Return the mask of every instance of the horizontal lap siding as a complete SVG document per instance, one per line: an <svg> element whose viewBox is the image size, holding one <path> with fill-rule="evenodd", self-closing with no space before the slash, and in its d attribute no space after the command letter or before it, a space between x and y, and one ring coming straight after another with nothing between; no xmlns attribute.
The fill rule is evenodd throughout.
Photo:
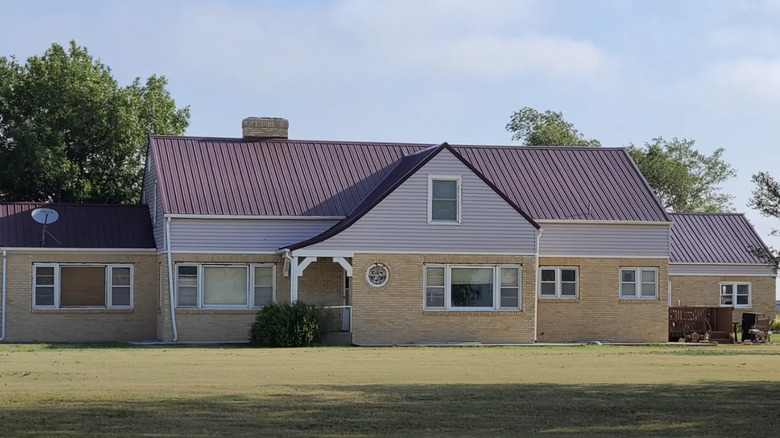
<svg viewBox="0 0 780 438"><path fill-rule="evenodd" d="M614 257L669 257L669 225L593 224L542 224L542 234L540 240L540 256L591 256Z"/></svg>
<svg viewBox="0 0 780 438"><path fill-rule="evenodd" d="M208 219L180 219L174 218L171 222L171 247L174 252L189 251L195 252L204 251L255 252L273 252L284 246L299 242L315 236L334 225L337 221L317 220Z"/></svg>
<svg viewBox="0 0 780 438"><path fill-rule="evenodd" d="M352 226L339 234L323 242L306 248L314 250L325 250L415 252L457 252L482 253L533 254L535 250L535 228L483 181L448 151L444 150L431 160ZM462 225L428 224L428 176L460 176L462 183Z"/></svg>
<svg viewBox="0 0 780 438"><path fill-rule="evenodd" d="M669 271L670 275L697 275L710 276L714 275L755 276L776 276L771 267L766 265L719 265L697 264L669 264Z"/></svg>
<svg viewBox="0 0 780 438"><path fill-rule="evenodd" d="M146 174L144 180L144 191L143 202L149 207L152 223L156 248L160 251L165 249L164 226L162 202L159 189L156 185L157 181L157 175L153 155L150 151L147 157Z"/></svg>

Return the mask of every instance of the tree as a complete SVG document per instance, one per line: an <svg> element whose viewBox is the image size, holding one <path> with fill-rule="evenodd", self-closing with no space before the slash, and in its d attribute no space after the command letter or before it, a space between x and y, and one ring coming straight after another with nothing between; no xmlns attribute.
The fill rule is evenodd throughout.
<svg viewBox="0 0 780 438"><path fill-rule="evenodd" d="M763 215L780 219L780 182L776 181L768 172L760 172L752 176L752 180L756 187L752 193L749 206L756 209ZM762 247L753 249L755 254L764 259L773 266L777 273L780 266L780 255L777 250L770 248L768 255ZM771 235L776 235L780 234L777 230L773 230Z"/></svg>
<svg viewBox="0 0 780 438"><path fill-rule="evenodd" d="M591 147L600 147L601 143L594 139L586 139L571 123L564 120L561 112L555 112L548 110L542 113L530 107L525 107L513 113L509 122L506 126L507 131L513 132L512 139L521 141L530 146L568 146Z"/></svg>
<svg viewBox="0 0 780 438"><path fill-rule="evenodd" d="M731 200L733 196L719 192L719 184L737 175L735 170L722 159L723 148L716 149L710 156L703 154L694 148L695 140L673 138L670 142L659 136L646 143L643 147L628 145L627 150L647 181L655 191L664 207L668 210L676 212L721 212L732 211Z"/></svg>
<svg viewBox="0 0 780 438"><path fill-rule="evenodd" d="M149 134L182 135L189 124L189 107L178 108L166 89L167 81L163 76L150 76L143 84L138 77L131 85L121 87L112 76L110 68L91 57L86 49L71 41L68 50L55 43L41 56L33 56L22 65L14 58L0 57L0 201L38 201L128 203L137 202L140 197L147 138Z"/></svg>

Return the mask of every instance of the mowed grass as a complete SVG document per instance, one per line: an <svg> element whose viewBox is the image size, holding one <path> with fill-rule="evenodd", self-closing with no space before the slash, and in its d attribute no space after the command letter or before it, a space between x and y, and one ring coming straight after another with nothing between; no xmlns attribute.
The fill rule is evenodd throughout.
<svg viewBox="0 0 780 438"><path fill-rule="evenodd" d="M0 437L55 436L78 437L102 436L189 437L234 436L439 436L687 436L780 436L780 346L648 347L390 348L324 348L290 349L131 347L121 346L99 347L30 345L0 345Z"/></svg>

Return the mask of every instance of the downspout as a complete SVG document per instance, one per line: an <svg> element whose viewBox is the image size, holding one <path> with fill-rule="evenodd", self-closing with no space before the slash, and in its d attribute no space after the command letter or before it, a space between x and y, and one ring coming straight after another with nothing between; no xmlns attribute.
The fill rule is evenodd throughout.
<svg viewBox="0 0 780 438"><path fill-rule="evenodd" d="M538 343L538 315L539 293L539 256L540 238L543 230L540 227L536 232L536 250L535 265L534 276L535 280L534 293L534 343Z"/></svg>
<svg viewBox="0 0 780 438"><path fill-rule="evenodd" d="M171 217L166 217L166 245L168 269L169 292L170 298L170 306L173 335L173 342L177 342L178 338L174 299L174 288L173 269L171 248L170 229Z"/></svg>
<svg viewBox="0 0 780 438"><path fill-rule="evenodd" d="M4 340L6 336L6 302L7 280L7 252L5 248L2 251L2 313L2 319L0 331L0 341Z"/></svg>

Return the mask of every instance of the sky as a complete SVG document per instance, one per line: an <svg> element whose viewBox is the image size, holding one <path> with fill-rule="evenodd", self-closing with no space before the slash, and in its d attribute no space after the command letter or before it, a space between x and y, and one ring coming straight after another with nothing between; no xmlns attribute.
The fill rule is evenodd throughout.
<svg viewBox="0 0 780 438"><path fill-rule="evenodd" d="M0 56L14 55L21 60L42 53L53 43L66 44L73 39L110 68L121 85L154 74L167 76L170 93L180 106L190 105L191 117L187 135L239 137L241 119L250 116L284 117L290 121L290 139L489 144L514 144L505 126L513 112L523 107L559 111L587 137L599 139L604 146L641 145L657 136L695 139L697 149L708 154L720 147L739 176L722 185L723 191L735 196L733 207L747 216L768 244L780 247L780 238L768 236L780 221L762 217L747 206L752 190L751 175L766 170L780 178L780 156L773 133L780 119L780 0L635 1L621 0L446 0L156 1L0 0Z"/></svg>

